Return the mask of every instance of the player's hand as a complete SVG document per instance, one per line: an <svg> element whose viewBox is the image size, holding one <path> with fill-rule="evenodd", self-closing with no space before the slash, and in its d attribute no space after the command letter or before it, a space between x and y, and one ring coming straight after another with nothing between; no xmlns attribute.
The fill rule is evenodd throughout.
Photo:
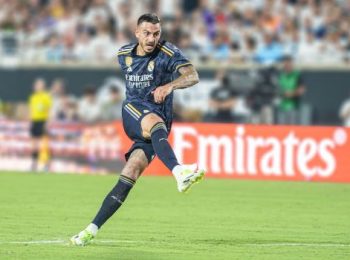
<svg viewBox="0 0 350 260"><path fill-rule="evenodd" d="M155 102L159 104L164 102L165 98L171 93L173 89L172 89L171 85L163 85L165 86L160 86L155 89L152 93L154 96L154 98Z"/></svg>

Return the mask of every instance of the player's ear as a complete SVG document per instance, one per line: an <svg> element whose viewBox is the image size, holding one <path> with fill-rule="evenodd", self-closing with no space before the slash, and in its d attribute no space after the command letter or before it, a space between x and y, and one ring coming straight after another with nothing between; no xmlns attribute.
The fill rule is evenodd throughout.
<svg viewBox="0 0 350 260"><path fill-rule="evenodd" d="M135 33L136 38L138 39L139 37L140 32L139 27L140 26L136 26Z"/></svg>

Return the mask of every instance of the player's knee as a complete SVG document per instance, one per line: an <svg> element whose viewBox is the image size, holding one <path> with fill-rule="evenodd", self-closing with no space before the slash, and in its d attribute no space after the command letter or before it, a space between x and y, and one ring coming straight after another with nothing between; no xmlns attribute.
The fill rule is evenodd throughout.
<svg viewBox="0 0 350 260"><path fill-rule="evenodd" d="M126 170L127 171L122 171L121 175L125 176L131 179L136 181L139 178L140 174L140 173L134 171L130 171Z"/></svg>
<svg viewBox="0 0 350 260"><path fill-rule="evenodd" d="M164 135L168 136L167 135L167 128L164 122L159 122L157 123L152 127L150 131L150 135L152 136L152 141L154 136L156 139L158 136L159 140L160 138L164 138ZM154 134L158 131L162 131L160 132L157 133L159 134Z"/></svg>
<svg viewBox="0 0 350 260"><path fill-rule="evenodd" d="M147 165L143 159L141 159L133 158L132 163L128 165L125 166L121 173L121 174L136 181L139 178L143 171L147 166Z"/></svg>
<svg viewBox="0 0 350 260"><path fill-rule="evenodd" d="M121 175L125 176L131 179L136 181L138 178L140 174L138 170L136 169L133 170L133 169L129 167L122 169Z"/></svg>
<svg viewBox="0 0 350 260"><path fill-rule="evenodd" d="M125 176L131 179L136 181L140 176L142 172L142 170L138 168L133 168L130 167L123 169L121 173L121 175Z"/></svg>
<svg viewBox="0 0 350 260"><path fill-rule="evenodd" d="M164 121L157 115L153 113L147 115L142 119L141 124L142 130L142 134L145 138L149 139L151 136L151 131L154 126L160 123L164 123Z"/></svg>

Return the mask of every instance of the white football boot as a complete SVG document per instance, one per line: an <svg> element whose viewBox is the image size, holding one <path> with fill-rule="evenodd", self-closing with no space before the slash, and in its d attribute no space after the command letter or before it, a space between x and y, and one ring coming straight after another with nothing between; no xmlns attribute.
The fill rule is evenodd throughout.
<svg viewBox="0 0 350 260"><path fill-rule="evenodd" d="M85 246L91 243L94 237L94 235L89 230L85 229L78 234L72 237L70 240L73 245L80 246Z"/></svg>
<svg viewBox="0 0 350 260"><path fill-rule="evenodd" d="M201 181L205 175L205 171L203 170L199 170L196 163L191 165L180 165L178 170L178 174L176 174L177 185L179 192L184 193L188 191L192 186L192 185L197 183Z"/></svg>

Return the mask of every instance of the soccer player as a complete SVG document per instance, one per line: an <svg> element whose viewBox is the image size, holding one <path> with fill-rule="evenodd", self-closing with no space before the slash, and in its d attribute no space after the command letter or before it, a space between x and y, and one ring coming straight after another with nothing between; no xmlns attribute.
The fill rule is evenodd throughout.
<svg viewBox="0 0 350 260"><path fill-rule="evenodd" d="M44 165L44 167L47 167L48 159L48 151L49 149L47 143L48 142L46 134L46 123L49 118L50 112L52 105L52 99L50 94L46 90L46 84L45 79L39 78L35 80L33 87L33 92L29 98L29 102L30 117L31 123L30 132L32 140L32 165L31 167L33 171L38 170L38 160L39 158ZM40 159L39 157L39 151L41 154Z"/></svg>
<svg viewBox="0 0 350 260"><path fill-rule="evenodd" d="M124 129L129 138L135 142L125 156L127 162L121 173L118 183L105 198L99 211L88 227L70 239L73 244L83 246L89 244L103 224L115 213L125 200L128 194L141 174L156 154L172 173L176 179L179 192L185 192L195 183L201 180L205 171L197 169L197 165L180 165L167 139L172 123L172 112L173 90L190 87L196 84L199 80L197 72L191 63L185 58L180 50L170 43L165 41L160 41L161 32L160 19L154 14L145 14L138 18L135 34L138 42L123 46L118 53L118 59L122 70L125 74L126 82L126 98L123 104L122 116Z"/></svg>

